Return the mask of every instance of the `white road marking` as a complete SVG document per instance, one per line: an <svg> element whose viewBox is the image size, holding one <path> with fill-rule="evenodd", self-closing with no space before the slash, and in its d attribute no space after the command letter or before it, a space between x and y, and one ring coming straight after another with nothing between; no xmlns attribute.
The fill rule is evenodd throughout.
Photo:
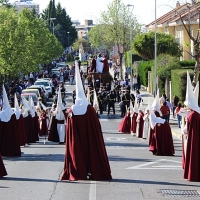
<svg viewBox="0 0 200 200"><path fill-rule="evenodd" d="M90 184L89 196L89 200L96 200L96 181L91 181Z"/></svg>
<svg viewBox="0 0 200 200"><path fill-rule="evenodd" d="M179 161L169 160L165 159L161 159L156 161L144 163L139 165L126 168L127 169L179 169L177 170L182 169L181 164L181 162ZM167 165L166 166L166 162L169 162L176 163L180 165ZM164 165L155 165L153 164L163 163L161 162L165 162L165 163L162 164ZM153 165L155 166L150 166Z"/></svg>
<svg viewBox="0 0 200 200"><path fill-rule="evenodd" d="M109 141L124 141L128 139L126 138L122 138L118 137L120 138L114 137L106 137L106 140Z"/></svg>
<svg viewBox="0 0 200 200"><path fill-rule="evenodd" d="M129 149L142 150L146 150L149 148L147 147L130 147L118 146L114 146L108 147L108 146L105 148L110 149L121 149L119 150L126 149L126 150Z"/></svg>

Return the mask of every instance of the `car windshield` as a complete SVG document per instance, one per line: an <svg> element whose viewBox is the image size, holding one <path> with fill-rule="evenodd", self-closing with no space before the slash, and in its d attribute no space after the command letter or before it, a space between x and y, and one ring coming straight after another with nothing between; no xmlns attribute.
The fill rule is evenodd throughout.
<svg viewBox="0 0 200 200"><path fill-rule="evenodd" d="M35 85L40 85L49 86L48 82L35 82L34 86Z"/></svg>
<svg viewBox="0 0 200 200"><path fill-rule="evenodd" d="M29 93L33 93L37 95L38 95L38 91L36 90L37 91L33 90L29 89L31 90L28 89L25 91L22 90L22 94ZM28 90L28 91L27 92L27 90Z"/></svg>
<svg viewBox="0 0 200 200"><path fill-rule="evenodd" d="M37 97L34 95L23 95L24 98L28 101L29 101L29 96L31 96L33 100L33 101L37 101Z"/></svg>

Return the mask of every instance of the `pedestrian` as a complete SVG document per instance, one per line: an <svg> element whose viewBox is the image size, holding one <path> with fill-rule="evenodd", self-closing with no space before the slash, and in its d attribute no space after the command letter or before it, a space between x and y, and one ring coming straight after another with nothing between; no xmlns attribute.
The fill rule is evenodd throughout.
<svg viewBox="0 0 200 200"><path fill-rule="evenodd" d="M178 123L178 127L181 128L181 125L182 117L179 113L180 109L182 108L182 104L180 103L178 103L178 105L175 110L175 114L177 117Z"/></svg>
<svg viewBox="0 0 200 200"><path fill-rule="evenodd" d="M111 94L108 94L107 98L108 102L108 116L110 113L110 108L114 109L113 110L113 114L115 115L115 99L116 97L113 90L109 93Z"/></svg>
<svg viewBox="0 0 200 200"><path fill-rule="evenodd" d="M162 118L166 120L166 122L169 122L169 112L170 114L169 107L167 105L166 101L165 100L161 106L160 110L162 114Z"/></svg>
<svg viewBox="0 0 200 200"><path fill-rule="evenodd" d="M150 128L149 117L149 113L150 115L149 110L150 106L148 104L148 106L145 110L143 118L144 122L143 132L142 137L143 139L147 139L149 135Z"/></svg>
<svg viewBox="0 0 200 200"><path fill-rule="evenodd" d="M136 121L137 122L136 129L136 135L138 138L142 138L144 125L144 121L143 118L144 116L142 104L141 102L139 109L138 110L138 115Z"/></svg>
<svg viewBox="0 0 200 200"><path fill-rule="evenodd" d="M63 84L64 80L64 74L63 69L61 69L59 74L59 78L60 82L62 82Z"/></svg>
<svg viewBox="0 0 200 200"><path fill-rule="evenodd" d="M76 61L76 75L75 73L76 81L76 96L75 105L72 106L68 112L68 115L66 119L66 146L64 168L61 180L110 180L112 179L110 167L107 155L103 138L101 126L96 112L92 105L89 104L84 92L78 68L78 64Z"/></svg>
<svg viewBox="0 0 200 200"><path fill-rule="evenodd" d="M29 80L31 85L35 84L34 83L34 76L32 72L31 72L29 76Z"/></svg>
<svg viewBox="0 0 200 200"><path fill-rule="evenodd" d="M175 112L174 112L177 106L179 101L179 97L175 95L172 102L173 110L172 109L173 115L174 119L175 117Z"/></svg>

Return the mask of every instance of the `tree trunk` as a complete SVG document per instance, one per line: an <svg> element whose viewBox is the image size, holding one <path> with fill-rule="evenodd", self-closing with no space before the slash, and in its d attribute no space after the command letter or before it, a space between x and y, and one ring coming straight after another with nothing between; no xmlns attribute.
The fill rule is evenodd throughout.
<svg viewBox="0 0 200 200"><path fill-rule="evenodd" d="M124 77L123 76L123 69L122 65L123 53L118 54L120 55L120 75L122 81Z"/></svg>
<svg viewBox="0 0 200 200"><path fill-rule="evenodd" d="M199 75L199 68L200 64L199 59L200 61L200 56L197 54L196 53L195 59L196 61L194 71L194 75L192 83L193 82L196 86L197 81L198 83Z"/></svg>

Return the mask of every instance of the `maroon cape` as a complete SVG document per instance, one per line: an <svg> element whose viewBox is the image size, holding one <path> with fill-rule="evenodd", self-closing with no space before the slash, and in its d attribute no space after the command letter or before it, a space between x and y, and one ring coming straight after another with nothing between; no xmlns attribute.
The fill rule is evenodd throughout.
<svg viewBox="0 0 200 200"><path fill-rule="evenodd" d="M119 129L118 127L119 132L126 133L130 133L131 125L130 111L129 113L125 115L125 116L122 120L119 125Z"/></svg>
<svg viewBox="0 0 200 200"><path fill-rule="evenodd" d="M48 141L57 142L59 142L59 140L60 142L58 133L57 128L57 120L54 115L52 118L50 129L50 130L48 138Z"/></svg>
<svg viewBox="0 0 200 200"><path fill-rule="evenodd" d="M16 120L17 122L15 114L13 114L8 122L2 122L1 120L0 139L0 152L2 156L21 156L21 152L20 147L18 142Z"/></svg>
<svg viewBox="0 0 200 200"><path fill-rule="evenodd" d="M172 135L170 126L168 122L163 123L165 124L160 124L160 126L159 127L157 123L155 127L154 128L154 134L152 134L152 137L150 146L149 150L153 152L153 154L155 154L163 156L170 156L174 155L174 148Z"/></svg>
<svg viewBox="0 0 200 200"><path fill-rule="evenodd" d="M138 115L140 115L139 118L139 123L137 124L138 128L138 138L142 138L143 132L144 122L143 118L144 114L142 113L140 114Z"/></svg>
<svg viewBox="0 0 200 200"><path fill-rule="evenodd" d="M194 111L191 111L190 115L188 117L187 127L188 135L187 146L185 162L184 171L184 178L189 180L190 181L200 181L200 134L200 114Z"/></svg>
<svg viewBox="0 0 200 200"><path fill-rule="evenodd" d="M28 144L30 143L34 143L36 142L35 135L34 120L30 114L28 114L28 116L24 118L25 129L26 131L27 142Z"/></svg>
<svg viewBox="0 0 200 200"><path fill-rule="evenodd" d="M45 135L49 134L48 133L48 129L46 119L46 113L42 113L42 115L40 117L41 121L41 125L39 133L40 136Z"/></svg>
<svg viewBox="0 0 200 200"><path fill-rule="evenodd" d="M34 131L34 139L35 143L37 141L39 141L39 121L37 113L35 111L35 116L33 117Z"/></svg>
<svg viewBox="0 0 200 200"><path fill-rule="evenodd" d="M25 128L23 115L20 115L19 119L16 121L17 131L18 141L20 146L24 146L27 142L26 136L26 132Z"/></svg>
<svg viewBox="0 0 200 200"><path fill-rule="evenodd" d="M7 175L7 173L2 159L1 154L0 155L0 178Z"/></svg>
<svg viewBox="0 0 200 200"><path fill-rule="evenodd" d="M88 105L86 113L83 115L74 115L70 111L71 117L67 117L66 134L66 148L65 159L64 170L61 180L86 180L89 172L92 180L112 180L110 167L104 142L100 123L95 110L91 105Z"/></svg>
<svg viewBox="0 0 200 200"><path fill-rule="evenodd" d="M136 127L137 123L136 120L138 115L139 114L134 112L133 116L132 117L131 130L131 132L136 133Z"/></svg>

